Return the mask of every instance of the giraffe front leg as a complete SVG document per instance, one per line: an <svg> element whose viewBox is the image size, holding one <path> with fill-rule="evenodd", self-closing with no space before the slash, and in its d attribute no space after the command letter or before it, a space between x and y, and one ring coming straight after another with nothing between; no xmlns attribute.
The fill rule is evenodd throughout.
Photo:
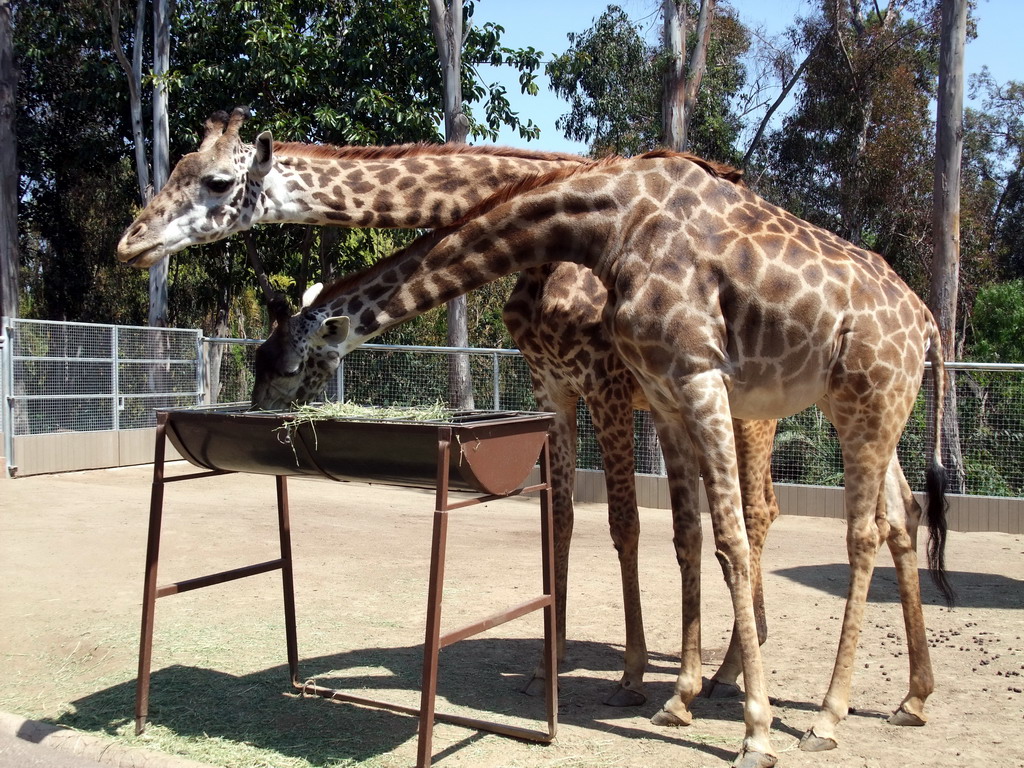
<svg viewBox="0 0 1024 768"><path fill-rule="evenodd" d="M566 615L569 557L574 521L573 497L575 480L576 450L576 409L574 399L570 405L560 401L545 400L538 394L538 401L542 409L554 412L556 416L549 433L549 442L551 449L552 509L555 556L554 574L556 627L557 661L560 667L565 658L567 627ZM543 696L545 692L545 667L542 659L534 670L531 678L523 690L528 696Z"/></svg>
<svg viewBox="0 0 1024 768"><path fill-rule="evenodd" d="M693 446L699 447L700 469L706 489L717 554L729 589L740 648L746 693L744 704L745 733L741 749L734 764L743 768L769 768L778 762L770 738L771 712L758 641L751 583L750 548L742 516L742 504L734 434L726 384L720 372L711 370L694 376L678 391L680 405L686 408L685 421Z"/></svg>
<svg viewBox="0 0 1024 768"><path fill-rule="evenodd" d="M624 672L616 688L605 700L605 704L618 707L639 706L647 701L643 680L648 658L642 614L638 559L640 524L636 499L632 391L606 388L601 397L588 397L587 401L598 441L602 452L607 489L609 530L619 559L625 624Z"/></svg>
<svg viewBox="0 0 1024 768"><path fill-rule="evenodd" d="M733 420L745 526L750 548L750 568L756 625L759 645L763 645L768 635L765 607L761 558L769 528L780 513L771 478L771 454L776 425L775 421ZM712 677L704 683L700 696L708 698L733 698L741 695L738 679L742 671L742 658L737 628L734 624L729 646L722 664Z"/></svg>

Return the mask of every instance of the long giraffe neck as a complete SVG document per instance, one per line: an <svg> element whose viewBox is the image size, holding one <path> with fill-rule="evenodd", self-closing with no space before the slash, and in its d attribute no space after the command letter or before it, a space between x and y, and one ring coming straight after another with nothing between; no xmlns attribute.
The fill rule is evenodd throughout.
<svg viewBox="0 0 1024 768"><path fill-rule="evenodd" d="M433 228L450 225L483 200L506 185L553 169L582 167L593 161L574 155L488 147L409 145L398 147L337 147L281 143L274 143L274 165L263 182L251 223L267 222L388 228Z"/></svg>
<svg viewBox="0 0 1024 768"><path fill-rule="evenodd" d="M347 351L394 326L500 277L556 261L572 262L599 272L605 265L608 241L619 224L617 218L625 207L620 196L633 194L632 183L617 165L609 163L552 172L526 201L506 199L522 192L517 184L486 202L466 216L468 221L425 235L405 249L362 272L343 278L325 290L307 311L325 318L343 316L350 318L350 335L343 347ZM560 184L546 184L575 174L601 176L568 194ZM537 180L525 180L522 185L531 185Z"/></svg>

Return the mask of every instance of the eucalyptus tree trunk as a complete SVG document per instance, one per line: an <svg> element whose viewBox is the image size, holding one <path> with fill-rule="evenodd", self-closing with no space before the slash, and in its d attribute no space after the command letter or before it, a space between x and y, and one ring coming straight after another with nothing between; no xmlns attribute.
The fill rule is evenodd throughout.
<svg viewBox="0 0 1024 768"><path fill-rule="evenodd" d="M13 46L13 33L10 0L0 0L0 317L17 317L19 312L18 303L18 273L20 262L17 219L18 200L17 149L15 132L16 100L18 72L15 65Z"/></svg>
<svg viewBox="0 0 1024 768"><path fill-rule="evenodd" d="M462 0L429 0L430 22L432 31L437 44L442 74L446 143L465 143L468 133L468 120L462 110L463 102L461 84L461 52L463 41L463 13ZM469 358L465 355L452 355L449 364L449 394L452 406L462 409L473 409L474 403ZM468 336L467 297L463 294L447 303L448 318L447 329L448 345L455 347L467 347L469 343Z"/></svg>
<svg viewBox="0 0 1024 768"><path fill-rule="evenodd" d="M218 286L216 316L212 335L217 338L226 338L230 331L229 323L231 296L231 274L232 260L226 243L222 241L219 245L219 256L223 261L227 269L227 278ZM222 387L221 372L225 345L218 343L207 343L205 347L204 384L204 404L213 405L219 403Z"/></svg>
<svg viewBox="0 0 1024 768"><path fill-rule="evenodd" d="M153 0L153 73L155 80L153 94L153 194L158 193L169 177L169 133L166 84L163 79L169 70L170 46L170 35L169 0ZM167 322L168 302L168 260L164 260L149 268L149 289L150 295L149 326L165 327Z"/></svg>
<svg viewBox="0 0 1024 768"><path fill-rule="evenodd" d="M960 207L961 161L963 142L963 68L966 28L967 0L941 0L941 38L936 130L936 155L933 194L933 239L935 249L932 270L930 305L940 328L944 355L948 361L956 358L955 336L960 257ZM947 469L951 491L959 493L965 492L965 473L959 435L954 377L951 373L942 428L943 438L943 462Z"/></svg>
<svg viewBox="0 0 1024 768"><path fill-rule="evenodd" d="M109 0L105 6L110 21L112 49L126 76L128 82L130 111L132 127L134 156L141 202L144 207L153 196L150 180L148 159L146 154L145 131L142 109L142 83L146 4L147 0L137 0L136 7L131 62L124 52L120 37L120 0Z"/></svg>
<svg viewBox="0 0 1024 768"><path fill-rule="evenodd" d="M711 32L711 21L715 6L715 0L701 0L698 15L695 44L688 60L686 56L687 18L686 0L663 0L663 44L668 57L663 96L663 142L667 148L682 152L688 147L688 133L703 76L706 70L707 53Z"/></svg>

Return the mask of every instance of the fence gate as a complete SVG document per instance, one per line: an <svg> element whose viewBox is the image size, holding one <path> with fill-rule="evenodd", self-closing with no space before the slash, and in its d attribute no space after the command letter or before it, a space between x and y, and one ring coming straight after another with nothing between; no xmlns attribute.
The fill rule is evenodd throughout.
<svg viewBox="0 0 1024 768"><path fill-rule="evenodd" d="M4 393L3 430L7 473L23 475L144 463L152 460L152 430L156 408L199 404L202 394L201 335L198 330L118 326L9 319L5 321L0 367Z"/></svg>

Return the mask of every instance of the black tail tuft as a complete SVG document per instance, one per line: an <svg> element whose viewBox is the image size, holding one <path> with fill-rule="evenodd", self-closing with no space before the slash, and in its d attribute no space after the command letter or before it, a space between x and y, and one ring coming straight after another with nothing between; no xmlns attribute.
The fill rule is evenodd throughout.
<svg viewBox="0 0 1024 768"><path fill-rule="evenodd" d="M947 530L946 512L948 504L945 495L947 485L946 470L941 464L933 463L929 468L926 475L927 507L926 514L930 536L927 550L929 569L931 577L943 596L949 609L954 606L956 595L946 576L944 558Z"/></svg>

